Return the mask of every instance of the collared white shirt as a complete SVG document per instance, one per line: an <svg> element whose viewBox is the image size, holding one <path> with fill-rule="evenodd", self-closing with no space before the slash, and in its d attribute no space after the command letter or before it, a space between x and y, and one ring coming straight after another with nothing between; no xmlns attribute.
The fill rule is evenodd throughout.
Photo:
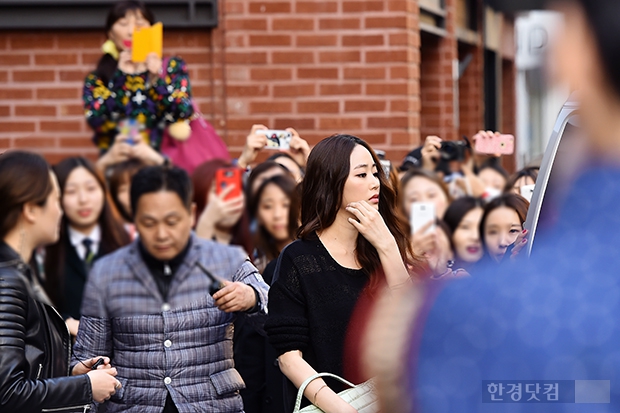
<svg viewBox="0 0 620 413"><path fill-rule="evenodd" d="M85 260L86 258L86 249L82 241L87 238L92 241L91 250L92 254L95 255L98 253L99 247L101 240L101 231L99 225L94 228L89 235L84 235L83 233L79 232L74 229L69 225L68 230L69 238L71 243L75 248L80 259Z"/></svg>

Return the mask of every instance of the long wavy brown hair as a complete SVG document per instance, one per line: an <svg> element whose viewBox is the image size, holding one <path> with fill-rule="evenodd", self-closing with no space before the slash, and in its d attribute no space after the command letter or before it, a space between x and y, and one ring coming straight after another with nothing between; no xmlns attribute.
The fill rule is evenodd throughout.
<svg viewBox="0 0 620 413"><path fill-rule="evenodd" d="M415 275L422 276L426 271L426 267L420 259L415 256L410 246L407 223L398 204L398 197L381 168L379 159L373 150L364 140L352 135L334 135L319 142L310 153L305 176L302 187L301 225L297 236L302 239L308 239L332 225L342 204L344 187L350 172L350 156L356 146L361 145L369 151L377 168L380 183L379 200L379 211L388 228L395 238L400 254L406 265ZM378 252L371 243L360 234L357 239L356 252L357 259L362 267L371 276L370 288L377 285L383 280L384 276Z"/></svg>

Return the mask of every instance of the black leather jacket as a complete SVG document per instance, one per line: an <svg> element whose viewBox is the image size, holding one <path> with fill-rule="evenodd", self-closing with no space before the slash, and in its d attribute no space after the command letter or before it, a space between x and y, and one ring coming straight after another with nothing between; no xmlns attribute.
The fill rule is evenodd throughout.
<svg viewBox="0 0 620 413"><path fill-rule="evenodd" d="M69 332L63 320L53 307L45 304L33 286L29 267L20 259L19 255L6 244L0 240L0 413L22 413L54 411L85 411L89 409L92 398L90 379L85 375L69 377L69 366L71 345Z"/></svg>

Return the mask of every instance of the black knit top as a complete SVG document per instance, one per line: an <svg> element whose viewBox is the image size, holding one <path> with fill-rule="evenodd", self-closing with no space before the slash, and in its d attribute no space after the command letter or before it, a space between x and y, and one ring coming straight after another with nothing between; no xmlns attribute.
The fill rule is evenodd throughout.
<svg viewBox="0 0 620 413"><path fill-rule="evenodd" d="M272 285L269 293L268 318L265 327L269 340L279 355L292 350L301 350L303 357L317 372L327 372L343 376L343 357L344 343L348 324L357 301L369 279L367 271L346 268L337 264L316 235L309 240L298 240L289 245L281 254L282 259L279 273L273 276L278 278Z"/></svg>

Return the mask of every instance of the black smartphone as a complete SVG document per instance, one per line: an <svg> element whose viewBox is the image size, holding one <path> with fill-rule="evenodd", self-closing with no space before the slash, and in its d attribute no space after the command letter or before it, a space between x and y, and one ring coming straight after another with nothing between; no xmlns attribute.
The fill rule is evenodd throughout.
<svg viewBox="0 0 620 413"><path fill-rule="evenodd" d="M100 358L91 366L91 370L96 370L99 366L104 364L104 358Z"/></svg>
<svg viewBox="0 0 620 413"><path fill-rule="evenodd" d="M215 293L225 287L224 282L220 279L216 277L201 263L197 262L196 264L207 277L211 280L211 284L209 286L209 294L213 296Z"/></svg>

